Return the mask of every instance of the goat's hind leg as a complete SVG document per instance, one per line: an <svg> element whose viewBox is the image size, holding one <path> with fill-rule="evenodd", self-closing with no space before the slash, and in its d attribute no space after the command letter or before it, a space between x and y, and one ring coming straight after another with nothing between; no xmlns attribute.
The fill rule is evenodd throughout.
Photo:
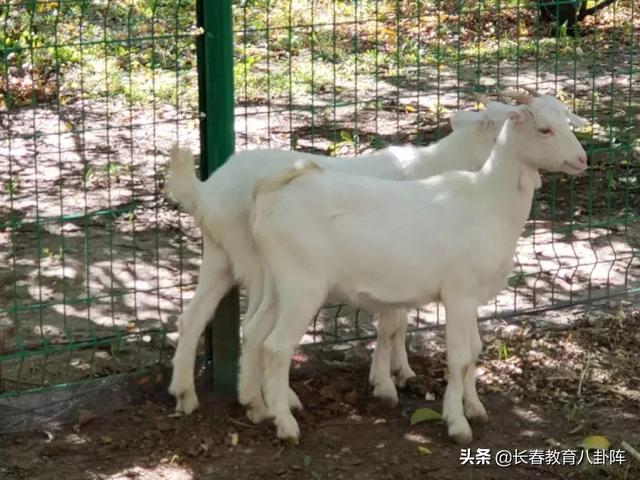
<svg viewBox="0 0 640 480"><path fill-rule="evenodd" d="M169 391L177 400L176 411L189 414L198 407L198 400L195 388L194 373L196 352L199 339L209 321L213 316L218 304L224 295L233 285L233 279L229 262L225 252L217 245L209 241L205 236L203 261L200 269L198 283L195 294L178 320L179 336L177 348L172 361L173 371Z"/></svg>
<svg viewBox="0 0 640 480"><path fill-rule="evenodd" d="M488 422L488 416L486 410L478 396L476 388L476 361L482 350L482 341L478 331L477 319L470 332L470 339L471 353L473 361L468 368L464 380L464 410L466 418L470 420L482 423Z"/></svg>

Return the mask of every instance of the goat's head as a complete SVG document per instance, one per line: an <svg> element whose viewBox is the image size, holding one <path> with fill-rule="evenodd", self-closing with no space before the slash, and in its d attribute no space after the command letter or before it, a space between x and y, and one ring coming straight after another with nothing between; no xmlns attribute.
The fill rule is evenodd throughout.
<svg viewBox="0 0 640 480"><path fill-rule="evenodd" d="M522 104L514 111L507 114L513 125L513 130L517 138L517 145L518 153L524 161L534 168L539 168L551 171L560 171L574 175L584 172L587 167L587 156L585 151L570 128L568 121L567 107L553 96L533 96L525 94L518 94L518 102Z"/></svg>

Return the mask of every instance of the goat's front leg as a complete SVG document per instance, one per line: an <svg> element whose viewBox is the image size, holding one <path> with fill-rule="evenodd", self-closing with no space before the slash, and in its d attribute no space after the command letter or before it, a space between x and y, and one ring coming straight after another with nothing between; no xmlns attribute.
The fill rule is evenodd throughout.
<svg viewBox="0 0 640 480"><path fill-rule="evenodd" d="M443 418L447 422L449 436L459 443L469 443L472 439L472 431L464 414L463 404L464 382L470 368L474 368L474 359L472 355L470 328L474 328L470 322L476 322L477 302L465 298L451 298L443 299L446 311L446 324L445 329L447 353L448 380L443 403Z"/></svg>
<svg viewBox="0 0 640 480"><path fill-rule="evenodd" d="M200 268L198 283L194 296L180 316L178 321L179 337L176 351L172 360L173 370L169 391L177 400L176 411L189 414L198 407L198 400L195 388L194 375L195 361L198 342L207 324L213 316L216 308L222 297L233 285L233 278L230 271L230 266L225 253L215 244L208 242L205 237L203 262Z"/></svg>
<svg viewBox="0 0 640 480"><path fill-rule="evenodd" d="M396 309L389 312L389 315L395 315L396 330L392 338L391 361L391 371L396 385L401 388L406 385L407 380L416 376L415 372L411 368L409 364L406 345L406 335L408 323L407 320L407 309Z"/></svg>
<svg viewBox="0 0 640 480"><path fill-rule="evenodd" d="M391 368L393 341L393 337L397 330L397 318L393 310L384 310L379 313L377 340L375 349L373 353L369 377L369 382L374 388L373 396L392 406L398 405L398 396L395 385L391 376Z"/></svg>
<svg viewBox="0 0 640 480"><path fill-rule="evenodd" d="M484 423L488 422L488 416L486 410L478 396L476 388L476 361L482 350L482 341L480 336L476 319L473 325L470 325L470 338L471 354L473 361L467 370L466 376L464 378L464 409L467 419Z"/></svg>

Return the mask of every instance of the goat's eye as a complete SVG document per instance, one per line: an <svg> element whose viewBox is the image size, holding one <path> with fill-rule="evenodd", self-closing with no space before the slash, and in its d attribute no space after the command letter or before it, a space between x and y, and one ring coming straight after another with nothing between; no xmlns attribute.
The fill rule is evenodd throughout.
<svg viewBox="0 0 640 480"><path fill-rule="evenodd" d="M538 128L539 132L544 135L548 135L553 133L553 130L550 128Z"/></svg>

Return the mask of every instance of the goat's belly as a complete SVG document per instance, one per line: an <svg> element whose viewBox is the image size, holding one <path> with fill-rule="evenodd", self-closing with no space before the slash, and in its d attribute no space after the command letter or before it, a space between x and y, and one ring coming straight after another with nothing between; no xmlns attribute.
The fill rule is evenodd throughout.
<svg viewBox="0 0 640 480"><path fill-rule="evenodd" d="M480 284L484 286L483 291L480 296L480 301L484 303L485 302L491 300L507 287L508 279L512 272L513 268L513 259L505 259L499 263L498 268L490 272L490 274L485 276Z"/></svg>
<svg viewBox="0 0 640 480"><path fill-rule="evenodd" d="M422 283L419 285L409 285L405 282L399 282L392 285L386 285L360 284L356 288L344 285L335 289L332 293L345 301L364 309L373 310L383 308L394 308L420 306L439 299L439 290L437 286L433 286Z"/></svg>

